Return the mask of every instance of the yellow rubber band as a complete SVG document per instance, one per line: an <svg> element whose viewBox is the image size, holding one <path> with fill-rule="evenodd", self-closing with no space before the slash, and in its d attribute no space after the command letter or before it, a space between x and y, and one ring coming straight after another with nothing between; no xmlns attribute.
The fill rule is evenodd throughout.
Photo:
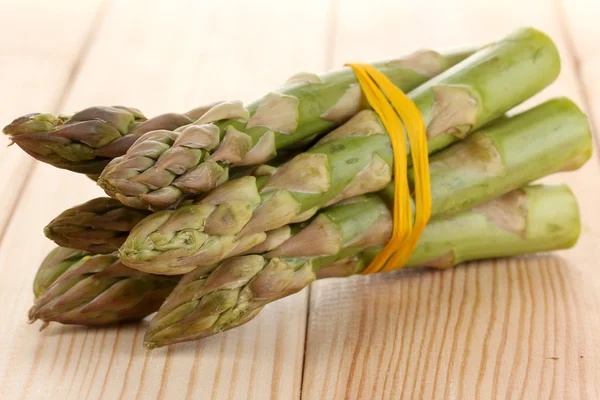
<svg viewBox="0 0 600 400"><path fill-rule="evenodd" d="M407 262L414 250L431 214L431 194L426 130L421 113L413 102L383 74L371 65L365 64L345 64L352 67L364 94L371 107L379 116L387 131L391 141L394 158L394 185L393 230L391 239L362 274L368 274L402 268ZM411 211L411 198L408 180L407 137L413 163L415 214L413 222Z"/></svg>

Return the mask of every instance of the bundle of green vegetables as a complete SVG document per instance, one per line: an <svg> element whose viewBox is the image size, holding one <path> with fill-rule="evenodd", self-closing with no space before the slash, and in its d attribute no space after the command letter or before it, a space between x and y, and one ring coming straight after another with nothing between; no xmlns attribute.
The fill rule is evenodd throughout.
<svg viewBox="0 0 600 400"><path fill-rule="evenodd" d="M366 102L352 70L348 67L320 75L304 73L293 76L283 87L246 106L236 101L219 103L180 114L165 114L148 120L136 109L124 107L92 107L69 116L31 113L14 121L3 130L19 147L40 161L93 177L108 195L65 210L45 227L45 234L60 246L45 258L34 280L35 302L29 313L30 320L55 321L68 324L108 324L141 319L156 312L144 339L147 349L205 337L242 325L256 316L266 304L297 292L317 279L361 274L392 236L394 195L393 154L388 134L378 115ZM533 29L522 29L505 38L477 50L444 54L423 50L402 58L372 64L408 95L422 114L427 134L433 215L406 267L447 268L468 260L510 256L567 248L575 244L581 231L577 201L567 186L530 185L551 173L578 169L591 157L592 143L586 116L567 98L552 99L508 118L506 113L549 85L560 73L560 57L550 38ZM409 183L415 182L409 167Z"/></svg>

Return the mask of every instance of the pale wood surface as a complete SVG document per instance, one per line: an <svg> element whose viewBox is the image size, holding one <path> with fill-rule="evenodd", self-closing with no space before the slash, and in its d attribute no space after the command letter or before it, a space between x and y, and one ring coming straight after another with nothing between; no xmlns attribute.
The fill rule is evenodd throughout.
<svg viewBox="0 0 600 400"><path fill-rule="evenodd" d="M576 173L551 177L550 181L569 181L580 201L584 223L582 238L574 249L557 254L468 264L449 271L405 271L376 276L322 281L311 288L267 307L255 321L221 336L146 353L141 346L145 324L103 329L51 326L42 333L26 323L26 312L32 301L31 282L39 262L53 245L41 234L42 226L61 210L101 193L90 180L29 161L17 148L3 148L7 140L2 138L0 153L0 301L4 310L0 327L0 398L94 398L196 398L240 399L419 398L545 398L568 399L600 397L600 344L595 337L600 328L600 249L597 242L600 237L600 169L597 157ZM599 7L591 0L508 0L503 2L459 1L357 1L343 0L290 2L260 1L40 1L0 2L0 56L1 122L30 111L72 111L91 104L122 104L138 107L148 115L174 110L181 111L216 99L251 99L276 86L295 71L321 71L347 62L389 57L420 47L446 47L492 40L521 25L533 25L549 33L559 46L564 60L562 76L553 86L527 104L558 95L570 96L600 122Z"/></svg>

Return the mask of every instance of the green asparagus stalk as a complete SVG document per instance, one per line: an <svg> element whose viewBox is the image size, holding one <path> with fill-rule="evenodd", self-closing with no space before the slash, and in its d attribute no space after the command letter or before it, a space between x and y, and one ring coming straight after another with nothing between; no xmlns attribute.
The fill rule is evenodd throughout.
<svg viewBox="0 0 600 400"><path fill-rule="evenodd" d="M66 324L99 325L139 320L156 311L178 282L177 277L158 276L145 273L125 267L118 259L117 255L87 255L83 252L60 248L53 251L42 264L34 285L36 296L35 304L29 311L30 323L39 320L44 321L43 329L51 320Z"/></svg>
<svg viewBox="0 0 600 400"><path fill-rule="evenodd" d="M99 197L66 210L56 217L45 227L44 232L46 236L60 246L68 248L88 251L95 254L106 253L112 253L118 250L123 243L134 226L151 213L150 212L131 208L124 206L117 200L106 197Z"/></svg>
<svg viewBox="0 0 600 400"><path fill-rule="evenodd" d="M276 155L279 150L324 133L345 122L365 106L357 80L350 68L345 68L320 75L304 73L293 76L283 87L244 107L240 102L225 103L208 113L193 126L178 132L163 131L146 135L122 157L113 160L103 173L99 183L109 195L132 207L160 209L175 206L186 196L206 192L228 180L229 167L256 165L264 163ZM463 60L474 52L462 51L443 55L433 51L420 51L404 58L379 62L373 64L396 85L407 92ZM547 80L543 72L540 81Z"/></svg>
<svg viewBox="0 0 600 400"><path fill-rule="evenodd" d="M60 168L97 177L111 159L123 155L136 140L144 133L159 129L172 130L191 123L200 117L217 103L200 107L183 114L171 113L163 114L148 120L138 109L120 106L106 107L100 106L87 108L70 116L45 113L33 113L18 118L4 128L3 132L15 143L33 158Z"/></svg>
<svg viewBox="0 0 600 400"><path fill-rule="evenodd" d="M345 248L332 263L332 257L274 257L251 255L235 257L224 261L217 268L210 271L199 268L185 275L153 319L145 336L144 347L151 349L175 343L199 339L242 325L255 317L266 304L297 292L319 277L347 276L361 272L376 252L377 246L361 253L358 248L362 245L375 246L385 243L372 240L354 245L355 254L349 254L352 248ZM433 221L427 226L408 265L447 268L468 260L516 255L567 248L575 244L580 233L580 220L576 199L566 186L535 186L517 190L469 211L462 212L450 218ZM345 243L352 242L352 223L340 226L345 235ZM362 222L360 213L354 221ZM355 232L365 232L356 228Z"/></svg>
<svg viewBox="0 0 600 400"><path fill-rule="evenodd" d="M525 112L481 130L467 139L457 143L445 150L430 157L430 174L432 183L432 215L436 218L444 217L475 206L517 188L553 173L577 170L591 158L593 149L592 138L588 118L571 100L563 97L549 100Z"/></svg>
<svg viewBox="0 0 600 400"><path fill-rule="evenodd" d="M104 171L98 182L109 195L132 207L157 209L173 207L189 194L205 192L228 180L228 165L246 165L263 163L274 155L278 149L332 127L333 122L343 122L358 112L361 107L361 92L350 69L346 69L331 75L347 77L340 81L327 77L310 78L309 82L271 93L247 108L232 106L211 118L200 119L197 123L208 123L190 127L180 133L149 134L122 157L113 161ZM415 90L409 95L420 110L426 125L430 152L438 150L502 115L551 83L558 76L560 60L556 49L550 38L532 29L523 29L481 50ZM396 80L384 67L383 72L401 89L408 91L412 87ZM423 77L413 83L422 83L427 78ZM218 120L224 116L231 118Z"/></svg>
<svg viewBox="0 0 600 400"><path fill-rule="evenodd" d="M121 249L120 256L125 265L151 273L168 274L187 273L198 266L211 265L227 257L247 252L250 247L267 239L265 232L308 219L317 209L363 193L380 190L390 183L390 154L388 138L368 116L376 118L372 111L364 110L340 129L345 129L347 136L327 141L282 166L262 184L263 178L247 177L230 181L213 190L196 204L152 214L134 228ZM482 129L469 137L430 158L432 205L432 218L438 218L471 208L554 172L576 169L588 160L592 151L591 135L586 117L569 99L559 97L516 116ZM347 127L357 121L356 126L369 126L366 136L357 136ZM311 160L327 154L321 167ZM326 187L327 191L314 193L318 187ZM333 172L318 174L329 166ZM386 145L371 147L378 141Z"/></svg>

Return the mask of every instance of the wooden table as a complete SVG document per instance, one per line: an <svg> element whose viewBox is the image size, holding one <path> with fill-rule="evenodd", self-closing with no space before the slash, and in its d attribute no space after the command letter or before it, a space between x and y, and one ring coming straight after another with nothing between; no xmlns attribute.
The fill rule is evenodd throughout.
<svg viewBox="0 0 600 400"><path fill-rule="evenodd" d="M0 138L0 274L0 399L111 399L296 399L364 398L451 399L600 399L600 207L600 170L597 156L578 172L554 177L549 181L568 181L579 198L583 222L582 240L570 251L526 258L473 263L446 271L404 272L317 282L309 289L267 307L257 319L242 328L202 341L146 352L141 345L145 324L106 328L87 328L52 325L42 333L26 323L26 313L32 302L31 282L42 257L54 246L42 234L42 226L63 209L102 193L87 179L34 162L16 147L6 149L7 139ZM3 124L23 113L37 111L69 112L93 104L120 104L138 107L150 116L163 111L181 111L218 99L252 100L285 81L293 72L326 70L346 63L400 55L420 47L440 48L484 42L501 37L520 25L532 25L549 33L560 47L564 68L558 82L524 107L558 95L570 96L591 115L592 124L600 118L600 7L597 0L412 1L404 0L202 1L82 0L64 1L20 0L0 4L0 120Z"/></svg>

